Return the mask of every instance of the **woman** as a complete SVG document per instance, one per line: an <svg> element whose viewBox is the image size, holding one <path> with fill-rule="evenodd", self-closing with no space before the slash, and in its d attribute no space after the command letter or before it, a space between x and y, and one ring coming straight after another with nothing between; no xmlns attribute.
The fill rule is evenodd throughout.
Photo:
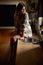
<svg viewBox="0 0 43 65"><path fill-rule="evenodd" d="M17 45L18 39L22 40L26 40L24 39L32 36L32 32L31 27L29 23L29 17L27 11L26 13L26 8L24 4L25 3L19 3L17 6L16 12L14 16L15 25L16 29L16 32L13 38L11 38L11 44L10 42L11 47L11 51L10 60L10 65L14 64L13 63L13 60L15 60L16 54Z"/></svg>

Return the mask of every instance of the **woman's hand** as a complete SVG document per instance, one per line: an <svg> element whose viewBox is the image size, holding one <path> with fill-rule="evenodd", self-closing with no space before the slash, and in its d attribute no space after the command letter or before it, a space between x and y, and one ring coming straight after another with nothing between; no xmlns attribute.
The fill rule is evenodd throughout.
<svg viewBox="0 0 43 65"><path fill-rule="evenodd" d="M14 39L20 39L20 35L16 35L15 34Z"/></svg>
<svg viewBox="0 0 43 65"><path fill-rule="evenodd" d="M24 37L22 37L19 35L15 35L14 38L15 42L17 39L20 40L24 39Z"/></svg>

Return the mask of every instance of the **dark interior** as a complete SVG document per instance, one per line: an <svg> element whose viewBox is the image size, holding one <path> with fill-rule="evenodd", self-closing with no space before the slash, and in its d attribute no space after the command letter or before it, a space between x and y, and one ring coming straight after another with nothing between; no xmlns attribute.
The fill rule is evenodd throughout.
<svg viewBox="0 0 43 65"><path fill-rule="evenodd" d="M14 14L16 9L16 5L0 5L0 26L14 26Z"/></svg>

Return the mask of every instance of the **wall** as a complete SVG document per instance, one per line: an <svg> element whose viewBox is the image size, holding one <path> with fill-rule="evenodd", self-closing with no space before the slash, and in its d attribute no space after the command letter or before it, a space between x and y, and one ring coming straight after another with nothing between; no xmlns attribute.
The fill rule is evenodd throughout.
<svg viewBox="0 0 43 65"><path fill-rule="evenodd" d="M24 2L26 5L26 0L0 0L0 4L13 4L11 5L16 4L18 4L20 2Z"/></svg>

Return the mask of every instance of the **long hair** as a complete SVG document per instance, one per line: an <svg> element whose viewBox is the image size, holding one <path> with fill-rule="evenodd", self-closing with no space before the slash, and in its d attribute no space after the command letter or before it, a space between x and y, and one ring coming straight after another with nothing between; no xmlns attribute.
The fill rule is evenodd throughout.
<svg viewBox="0 0 43 65"><path fill-rule="evenodd" d="M16 12L18 12L22 10L22 9L25 5L25 4L21 2L21 3L18 4L16 10Z"/></svg>
<svg viewBox="0 0 43 65"><path fill-rule="evenodd" d="M23 26L25 18L25 14L21 14L20 17L18 14L19 18L19 21L17 25L17 32L21 37L23 35L24 28L24 24ZM25 8L25 4L23 3L19 3L17 6L16 12L17 14L21 11L24 6ZM21 31L22 33L22 34L20 33Z"/></svg>

